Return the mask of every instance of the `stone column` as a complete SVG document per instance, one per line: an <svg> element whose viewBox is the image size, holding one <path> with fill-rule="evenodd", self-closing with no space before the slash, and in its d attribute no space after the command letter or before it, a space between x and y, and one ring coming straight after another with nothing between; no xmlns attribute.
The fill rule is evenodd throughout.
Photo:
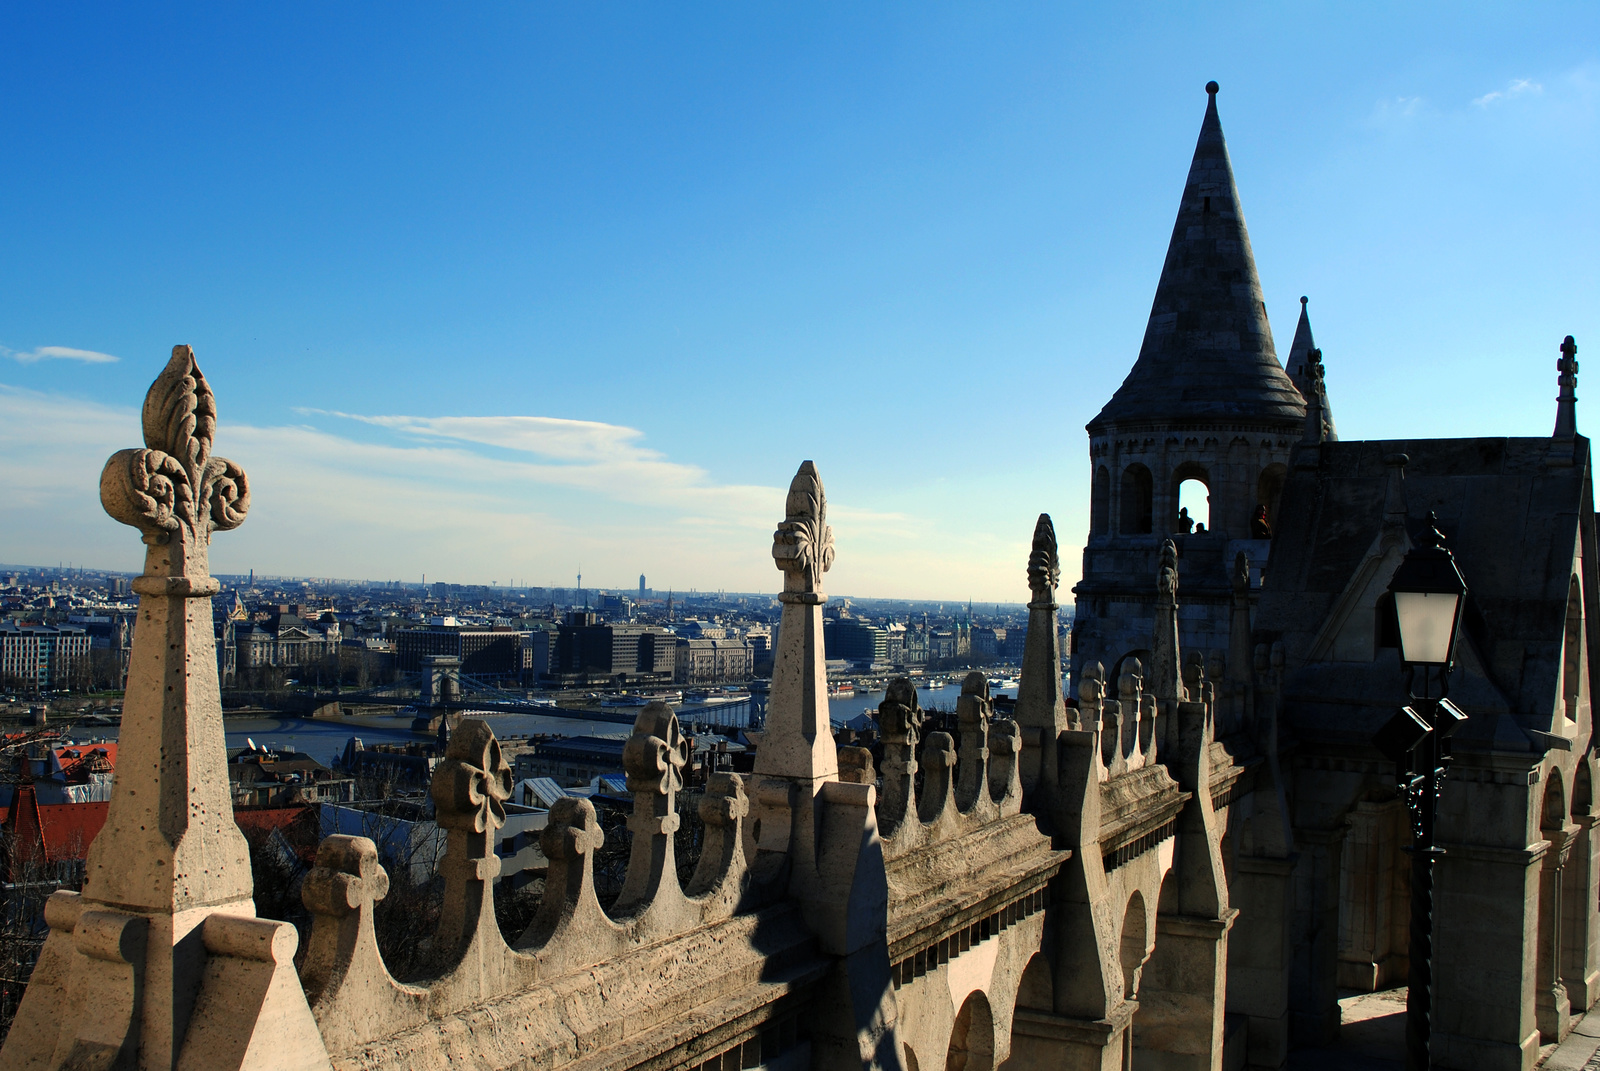
<svg viewBox="0 0 1600 1071"><path fill-rule="evenodd" d="M1406 933L1407 900L1397 900L1396 894L1409 888L1399 848L1408 821L1402 799L1380 802L1358 801L1351 813L1341 864L1338 966L1338 987L1373 992L1406 983L1406 945L1395 941L1397 929L1402 936Z"/></svg>
<svg viewBox="0 0 1600 1071"><path fill-rule="evenodd" d="M826 496L814 463L805 460L792 480L786 501L786 517L774 534L772 557L784 576L783 609L766 725L752 777L758 824L755 881L783 886L800 905L822 951L837 958L820 987L809 1024L814 1054L820 1064L899 1071L902 1061L895 1030L896 1010L886 939L888 908L886 872L875 813L877 791L873 785L841 782L829 715L821 608L826 599L821 583L834 558L833 534L826 522Z"/></svg>
<svg viewBox="0 0 1600 1071"><path fill-rule="evenodd" d="M1301 853L1296 871L1293 927L1294 945L1289 995L1291 1035L1296 1045L1319 1046L1331 1043L1338 1035L1340 1020L1337 987L1337 949L1340 873L1345 827L1341 824L1333 828L1313 829L1298 827L1293 832Z"/></svg>
<svg viewBox="0 0 1600 1071"><path fill-rule="evenodd" d="M248 846L232 816L210 598L220 587L207 568L210 534L239 526L249 508L249 490L243 469L210 451L216 426L215 399L188 346L178 346L146 398L142 416L146 449L120 451L108 461L101 478L101 501L112 518L140 529L147 548L144 573L132 583L140 598L124 706L117 777L105 824L89 851L84 893L57 892L47 908L50 936L0 1059L6 1068L70 1066L169 1068L179 1065L229 1067L274 1045L280 1067L328 1067L327 1056L291 962L297 941L291 924L256 921ZM222 991L232 963L243 958L262 965L272 985L257 995ZM204 1038L205 1054L184 1049L189 1036ZM253 1040L259 1022L270 1022L271 1039Z"/></svg>
<svg viewBox="0 0 1600 1071"><path fill-rule="evenodd" d="M1192 795L1178 816L1174 863L1158 907L1155 946L1140 978L1140 1008L1134 1023L1134 1042L1140 1067L1219 1071L1222 1067L1229 932L1239 912L1230 906L1220 851L1220 834L1211 802L1210 750L1213 734L1214 691L1207 681L1189 689L1200 701L1179 703L1180 744L1169 767L1179 785Z"/></svg>
<svg viewBox="0 0 1600 1071"><path fill-rule="evenodd" d="M1580 1012L1588 1010L1600 997L1600 840L1594 830L1596 815L1575 815L1572 820L1576 827L1563 871L1566 883L1562 897L1565 914L1563 919L1564 949L1561 965L1561 976L1573 1009Z"/></svg>
<svg viewBox="0 0 1600 1071"><path fill-rule="evenodd" d="M1295 859L1248 856L1236 856L1228 897L1241 913L1228 942L1227 983L1227 1012L1248 1016L1247 1067L1256 1071L1277 1071L1288 1059L1290 1026L1289 997L1292 952L1290 936Z"/></svg>
<svg viewBox="0 0 1600 1071"><path fill-rule="evenodd" d="M1099 844L1102 766L1097 715L1089 710L1084 717L1086 728L1064 730L1058 738L1059 782L1050 803L1055 847L1073 851L1050 887L1050 921L1045 933L1053 975L1051 1011L1018 1009L1013 1025L1012 1055L1007 1068L1070 1069L1074 1071L1125 1071L1129 1029L1137 1003L1124 999L1117 957L1117 920L1113 916ZM1098 692L1097 680L1087 691Z"/></svg>
<svg viewBox="0 0 1600 1071"><path fill-rule="evenodd" d="M1435 883L1433 1056L1438 1067L1475 1071L1529 1071L1538 1055L1540 1032L1535 1010L1540 880L1548 842L1540 841L1530 848L1450 843L1436 867ZM1525 794L1524 786L1508 786L1505 796Z"/></svg>
<svg viewBox="0 0 1600 1071"><path fill-rule="evenodd" d="M1015 713L1016 722L1023 731L1022 784L1032 811L1048 815L1048 802L1058 781L1056 738L1069 722L1063 689L1058 627L1058 607L1055 596L1060 574L1056 535L1049 514L1041 514L1037 522L1027 572L1030 588L1029 619Z"/></svg>
<svg viewBox="0 0 1600 1071"><path fill-rule="evenodd" d="M1537 976L1535 998L1536 1018L1541 1036L1546 1043L1558 1043L1572 1027L1571 1002L1561 978L1561 969L1564 866L1571 843L1571 835L1564 829L1544 830L1549 846L1543 857L1539 875Z"/></svg>

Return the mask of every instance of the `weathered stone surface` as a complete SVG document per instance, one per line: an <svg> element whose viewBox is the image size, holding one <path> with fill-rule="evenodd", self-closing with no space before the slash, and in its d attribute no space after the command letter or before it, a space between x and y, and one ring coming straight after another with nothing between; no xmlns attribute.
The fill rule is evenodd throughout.
<svg viewBox="0 0 1600 1071"><path fill-rule="evenodd" d="M1101 425L1151 421L1164 424L1184 419L1276 422L1303 418L1305 403L1277 360L1240 200L1218 114L1216 91L1211 91L1139 357L1126 380L1089 426L1092 435Z"/></svg>

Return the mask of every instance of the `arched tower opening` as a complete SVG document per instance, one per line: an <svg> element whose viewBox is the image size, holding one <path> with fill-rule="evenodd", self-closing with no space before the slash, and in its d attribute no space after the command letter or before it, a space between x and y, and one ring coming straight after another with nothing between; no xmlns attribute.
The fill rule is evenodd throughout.
<svg viewBox="0 0 1600 1071"><path fill-rule="evenodd" d="M1271 530L1275 530L1278 522L1278 507L1287 477L1287 468L1283 463L1275 462L1263 467L1257 482L1257 507L1265 509L1267 522Z"/></svg>
<svg viewBox="0 0 1600 1071"><path fill-rule="evenodd" d="M1140 973L1146 958L1147 942L1147 919L1144 899L1141 892L1135 891L1130 898L1124 914L1119 951L1119 959L1122 970L1124 995L1126 999L1136 999Z"/></svg>
<svg viewBox="0 0 1600 1071"><path fill-rule="evenodd" d="M1169 531L1180 533L1201 533L1214 530L1210 473L1204 466L1189 460L1177 466L1172 472L1170 501L1175 512L1169 523Z"/></svg>
<svg viewBox="0 0 1600 1071"><path fill-rule="evenodd" d="M1180 509L1188 508L1193 525L1217 536L1179 549L1184 592L1190 595L1178 625L1181 646L1213 649L1231 632L1232 600L1196 596L1231 591L1233 559L1219 543L1252 536L1251 520L1263 504L1274 520L1292 450L1305 433L1306 399L1279 362L1214 94L1210 95L1137 358L1118 390L1088 424L1091 495L1090 533L1084 544L1082 578L1076 586L1071 675L1078 681L1089 663L1109 665L1126 650L1149 645L1159 611L1155 578L1160 537L1181 532Z"/></svg>
<svg viewBox="0 0 1600 1071"><path fill-rule="evenodd" d="M971 993L961 1007L953 1029L944 1071L993 1071L995 1045L993 1015L987 998L981 990Z"/></svg>
<svg viewBox="0 0 1600 1071"><path fill-rule="evenodd" d="M1091 536L1104 536L1110 533L1111 486L1109 469L1103 464L1096 467L1092 488L1091 509Z"/></svg>
<svg viewBox="0 0 1600 1071"><path fill-rule="evenodd" d="M1120 493L1121 505L1120 535L1138 535L1151 534L1153 529L1153 480L1150 470L1142 463L1132 463L1122 473Z"/></svg>

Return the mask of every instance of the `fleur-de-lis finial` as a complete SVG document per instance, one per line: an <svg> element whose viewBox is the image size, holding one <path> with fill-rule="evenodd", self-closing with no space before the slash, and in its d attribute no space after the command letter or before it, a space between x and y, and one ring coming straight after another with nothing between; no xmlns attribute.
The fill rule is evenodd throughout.
<svg viewBox="0 0 1600 1071"><path fill-rule="evenodd" d="M668 703L658 701L648 704L636 719L633 732L625 743L623 757L629 791L669 796L683 787L682 772L689 759L689 741L683 736L677 717Z"/></svg>
<svg viewBox="0 0 1600 1071"><path fill-rule="evenodd" d="M1028 567L1028 583L1036 599L1049 596L1059 586L1060 568L1057 540L1051 517L1045 513L1041 513L1036 524Z"/></svg>
<svg viewBox="0 0 1600 1071"><path fill-rule="evenodd" d="M778 568L785 573L785 591L820 593L822 574L830 569L834 556L833 534L826 522L826 499L822 482L813 463L807 459L800 467L790 486L786 502L786 517L774 533L773 557Z"/></svg>
<svg viewBox="0 0 1600 1071"><path fill-rule="evenodd" d="M108 460L101 477L101 503L112 518L141 530L152 551L146 571L176 576L205 576L206 551L212 531L233 529L242 523L249 508L249 489L245 472L232 461L211 454L217 419L214 396L189 346L180 344L148 392L141 417L146 448L119 451ZM155 548L168 547L163 569Z"/></svg>
<svg viewBox="0 0 1600 1071"><path fill-rule="evenodd" d="M505 803L512 793L512 776L497 740L487 723L479 719L463 719L449 739L445 759L435 769L431 784L431 794L435 802L437 825L482 834L502 827L506 819Z"/></svg>

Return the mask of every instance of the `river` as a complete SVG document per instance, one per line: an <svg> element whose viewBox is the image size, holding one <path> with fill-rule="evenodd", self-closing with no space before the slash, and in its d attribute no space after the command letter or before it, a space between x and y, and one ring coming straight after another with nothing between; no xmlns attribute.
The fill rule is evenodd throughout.
<svg viewBox="0 0 1600 1071"><path fill-rule="evenodd" d="M421 742L430 739L430 734L413 733L410 728L414 715L348 717L336 720L254 716L225 718L226 743L229 748L243 748L249 743L279 751L295 750L327 764L342 753L349 738L357 735L365 744ZM492 714L486 718L500 739L537 734L626 738L629 726L613 722L530 714ZM751 711L748 700L709 707L691 706L681 714L686 725L748 726ZM852 697L829 697L830 719L839 726L865 713L875 711L885 693L880 689L873 691L860 690ZM961 690L958 679L940 689L918 688L918 702L922 707L953 711ZM71 737L77 743L117 739L118 728L82 726ZM1016 687L995 690L992 694L1016 696Z"/></svg>

